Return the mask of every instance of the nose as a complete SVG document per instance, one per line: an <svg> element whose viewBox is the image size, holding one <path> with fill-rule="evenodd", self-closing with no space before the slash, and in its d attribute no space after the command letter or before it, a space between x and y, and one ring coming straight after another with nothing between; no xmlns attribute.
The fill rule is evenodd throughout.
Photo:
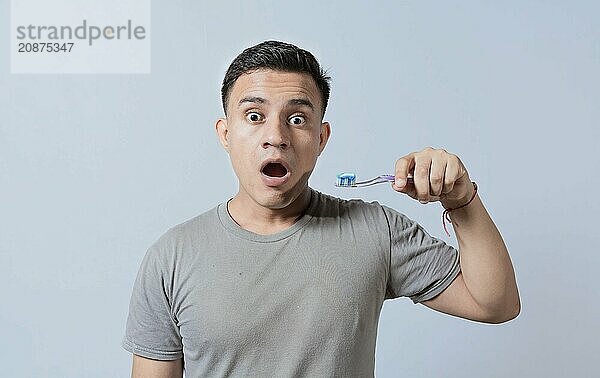
<svg viewBox="0 0 600 378"><path fill-rule="evenodd" d="M262 147L266 149L270 146L283 149L287 149L290 145L289 135L288 130L287 124L284 123L278 120L273 120L275 121L265 123L263 127L264 132L263 137Z"/></svg>

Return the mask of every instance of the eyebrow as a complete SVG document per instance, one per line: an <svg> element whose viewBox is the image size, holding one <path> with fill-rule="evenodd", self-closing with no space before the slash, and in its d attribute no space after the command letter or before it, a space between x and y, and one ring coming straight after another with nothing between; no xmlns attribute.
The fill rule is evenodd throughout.
<svg viewBox="0 0 600 378"><path fill-rule="evenodd" d="M288 105L305 106L309 108L314 111L314 106L309 99L302 98L297 98L288 100ZM248 96L241 99L238 103L238 107L245 103L249 103L264 104L269 102L265 98L253 96Z"/></svg>
<svg viewBox="0 0 600 378"><path fill-rule="evenodd" d="M299 98L295 99L292 99L288 101L289 106L290 105L305 106L309 108L314 111L314 107L312 103L307 99Z"/></svg>
<svg viewBox="0 0 600 378"><path fill-rule="evenodd" d="M267 103L269 102L265 99L260 97L250 96L249 96L242 98L238 103L238 107L244 103L248 102L251 103L256 103L260 104Z"/></svg>

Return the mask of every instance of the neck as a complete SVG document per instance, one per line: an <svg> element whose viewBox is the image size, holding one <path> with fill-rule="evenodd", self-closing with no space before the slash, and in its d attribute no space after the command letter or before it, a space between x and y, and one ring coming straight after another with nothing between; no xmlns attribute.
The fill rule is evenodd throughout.
<svg viewBox="0 0 600 378"><path fill-rule="evenodd" d="M252 199L241 191L238 192L235 197L228 202L228 210L230 215L239 226L247 230L258 234L265 235L273 234L284 230L290 227L303 216L309 204L310 198L310 188L306 185L298 196L292 198L290 203L281 208L271 208L263 206Z"/></svg>

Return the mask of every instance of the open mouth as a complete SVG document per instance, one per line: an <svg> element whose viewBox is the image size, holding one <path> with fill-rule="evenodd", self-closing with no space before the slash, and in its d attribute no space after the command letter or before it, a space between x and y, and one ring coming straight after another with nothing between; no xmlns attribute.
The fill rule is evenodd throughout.
<svg viewBox="0 0 600 378"><path fill-rule="evenodd" d="M272 162L265 165L262 170L262 173L270 177L281 177L285 176L288 172L288 170L283 164L276 162Z"/></svg>
<svg viewBox="0 0 600 378"><path fill-rule="evenodd" d="M285 161L277 159L269 159L263 163L261 170L262 176L262 180L265 185L271 187L279 187L283 185L290 180L291 174L289 167Z"/></svg>

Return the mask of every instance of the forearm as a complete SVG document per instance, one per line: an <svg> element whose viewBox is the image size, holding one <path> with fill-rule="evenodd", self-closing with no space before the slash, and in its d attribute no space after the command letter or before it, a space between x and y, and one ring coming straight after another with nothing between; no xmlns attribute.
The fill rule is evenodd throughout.
<svg viewBox="0 0 600 378"><path fill-rule="evenodd" d="M520 310L520 301L513 268L508 251L501 236L478 195L477 194L470 204L462 208L454 210L449 213L459 246L461 268L464 281L473 298L481 308L490 314L490 318L503 320L515 318Z"/></svg>

